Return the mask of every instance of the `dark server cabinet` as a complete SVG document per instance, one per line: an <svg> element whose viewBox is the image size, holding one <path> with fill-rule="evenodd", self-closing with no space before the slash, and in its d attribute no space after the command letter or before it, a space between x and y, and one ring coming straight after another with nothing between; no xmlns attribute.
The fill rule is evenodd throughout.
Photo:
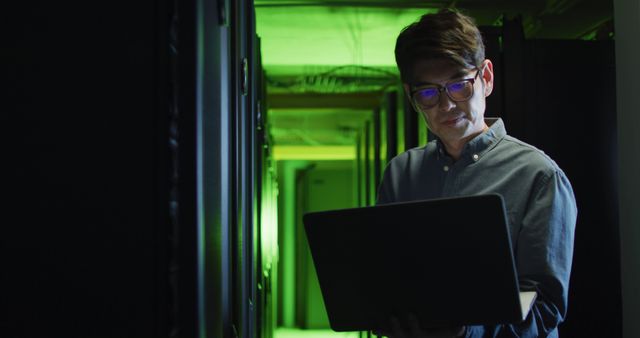
<svg viewBox="0 0 640 338"><path fill-rule="evenodd" d="M622 333L617 186L616 103L614 41L548 40L525 40L519 20L506 20L503 29L502 74L505 124L509 133L545 151L566 173L574 188L578 209L574 256L569 296L569 306L566 322L560 326L561 337L620 337Z"/></svg>
<svg viewBox="0 0 640 338"><path fill-rule="evenodd" d="M175 327L169 272L171 250L169 205L170 167L169 136L171 87L169 66L170 24L173 5L170 1L125 1L67 2L31 1L7 4L2 10L3 42L1 47L3 79L7 85L1 116L7 140L3 167L7 170L3 192L10 202L4 205L0 249L2 260L0 308L0 337L164 337Z"/></svg>
<svg viewBox="0 0 640 338"><path fill-rule="evenodd" d="M256 121L255 110L256 96L252 76L257 67L252 54L256 48L255 25L252 3L248 1L236 1L231 3L232 9L231 34L232 68L235 76L232 88L232 109L234 116L232 145L234 190L232 199L233 217L231 227L233 254L232 264L233 268L233 281L232 288L233 302L232 321L234 333L241 337L256 337L256 324L257 246L257 226L254 212L256 188Z"/></svg>
<svg viewBox="0 0 640 338"><path fill-rule="evenodd" d="M258 318L271 316L264 305L269 293L258 293L270 281L262 276L259 209L263 184L265 136L256 132L264 124L258 120L259 103L264 94L252 1L167 1L68 3L32 2L11 4L2 11L4 30L8 35L0 49L8 62L2 64L3 79L11 84L1 115L9 145L3 165L8 169L4 191L11 201L5 210L0 240L3 268L0 279L3 290L0 300L0 337L260 337Z"/></svg>
<svg viewBox="0 0 640 338"><path fill-rule="evenodd" d="M215 2L200 0L196 9L197 39L194 50L196 85L196 157L196 196L202 199L196 204L198 236L194 237L199 246L197 265L199 293L207 296L196 299L198 333L210 337L266 337L261 331L266 324L260 319L270 315L264 301L267 296L263 287L270 284L263 275L262 255L261 218L266 163L268 158L263 152L267 140L261 106L264 98L259 42L255 32L255 15L252 1L221 1Z"/></svg>
<svg viewBox="0 0 640 338"><path fill-rule="evenodd" d="M236 114L234 110L234 102L237 92L232 89L238 82L239 75L230 68L236 54L231 48L234 21L231 15L234 10L230 1L197 0L190 2L177 1L177 32L178 40L176 46L178 70L176 75L178 104L177 124L179 139L177 156L178 170L177 203L179 207L179 220L176 229L178 251L181 255L172 278L177 287L175 295L178 305L174 312L178 317L178 327L170 334L180 337L234 337L233 312L235 299L232 292L235 279L233 274L234 236L233 228L236 206L232 201L236 191L234 167L235 128Z"/></svg>

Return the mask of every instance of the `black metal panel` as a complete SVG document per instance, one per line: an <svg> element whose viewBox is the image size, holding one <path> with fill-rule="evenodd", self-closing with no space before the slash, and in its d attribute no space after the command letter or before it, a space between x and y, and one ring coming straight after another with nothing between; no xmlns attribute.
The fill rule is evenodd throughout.
<svg viewBox="0 0 640 338"><path fill-rule="evenodd" d="M174 226L173 239L176 245L175 260L172 270L176 301L174 311L177 321L171 333L172 337L196 337L199 331L198 312L199 291L198 286L199 239L198 226L198 168L196 159L198 154L197 149L198 145L197 86L197 65L195 61L197 53L196 45L198 41L195 32L199 4L195 1L178 1L177 6L177 44L176 48L177 52L177 122L177 165L176 182L177 188L172 202L177 204L177 222Z"/></svg>
<svg viewBox="0 0 640 338"><path fill-rule="evenodd" d="M365 206L365 195L364 190L365 184L363 183L365 175L364 174L364 140L363 131L358 131L356 138L356 162L357 184L357 206Z"/></svg>
<svg viewBox="0 0 640 338"><path fill-rule="evenodd" d="M251 49L255 28L252 5L247 1L233 1L231 28L232 34L232 66L235 80L232 87L232 94L234 105L232 109L235 116L234 139L235 145L232 149L235 157L235 195L233 199L235 206L233 212L236 217L233 223L234 264L234 316L233 321L236 333L242 337L253 337L255 333L255 297L256 293L255 262L254 248L255 244L254 200L255 186L255 121L251 90L252 84L251 79L253 75Z"/></svg>
<svg viewBox="0 0 640 338"><path fill-rule="evenodd" d="M398 91L390 91L385 94L385 99L386 119L387 141L387 148L386 160L389 161L393 158L398 154L398 127L397 129L398 100L397 101Z"/></svg>
<svg viewBox="0 0 640 338"><path fill-rule="evenodd" d="M570 337L621 337L622 327L617 190L617 170L615 66L613 41L525 40L525 94L526 120L524 140L542 149L554 159L566 173L573 186L578 206L578 216L567 322L561 327L563 335Z"/></svg>
<svg viewBox="0 0 640 338"><path fill-rule="evenodd" d="M226 24L228 3L224 1L216 2L199 0L196 24L197 51L196 55L197 133L197 153L196 157L198 181L198 238L197 247L199 252L198 261L198 335L209 337L231 337L233 333L231 322L232 300L230 296L231 281L231 206L230 201L232 185L229 179L231 175L231 135L229 131L231 122L230 98L229 47L229 28Z"/></svg>
<svg viewBox="0 0 640 338"><path fill-rule="evenodd" d="M256 112L258 95L257 80L258 73L256 56L257 44L255 14L252 1L247 1L245 7L246 26L245 36L247 43L246 49L247 67L246 72L247 80L247 95L246 128L247 138L246 142L247 154L247 167L246 208L245 212L247 221L245 230L248 236L248 240L245 245L246 257L250 260L246 266L248 303L248 324L246 337L259 337L259 331L256 325L258 314L263 310L258 308L257 289L260 274L258 255L259 236L258 229L259 217L257 213L257 207L260 187L258 183L260 174L259 169L261 165L258 161L258 143L256 125L257 119Z"/></svg>
<svg viewBox="0 0 640 338"><path fill-rule="evenodd" d="M231 112L230 116L232 169L231 181L233 185L231 193L231 227L232 249L232 310L231 317L234 337L242 337L244 332L243 326L246 321L244 309L245 291L244 278L244 256L242 240L244 234L242 225L243 219L242 210L243 186L242 181L243 177L242 134L242 122L244 107L244 102L242 98L242 79L243 39L241 32L243 25L240 21L243 17L240 13L242 6L242 1L232 1L230 9L230 54L231 84L230 88L231 104Z"/></svg>
<svg viewBox="0 0 640 338"><path fill-rule="evenodd" d="M573 186L578 206L578 219L576 231L574 259L570 286L568 318L560 328L561 335L571 337L620 337L622 333L617 191L616 165L617 161L616 129L615 70L613 41L545 40L524 40L520 19L505 20L503 35L503 94L505 106L504 118L509 133L545 151L563 168Z"/></svg>
<svg viewBox="0 0 640 338"><path fill-rule="evenodd" d="M3 291L0 309L0 334L4 337L166 337L169 313L167 269L168 234L168 123L168 87L169 3L163 1L71 3L55 3L47 1L7 3L3 10L2 75L9 87L3 96L2 125L7 127L4 136L9 140L2 166L8 171L2 192L11 199L4 208L0 244L3 265L0 281Z"/></svg>
<svg viewBox="0 0 640 338"><path fill-rule="evenodd" d="M492 26L483 26L479 28L482 34L485 46L485 57L490 60L491 60L494 66L494 82L492 94L487 99L485 117L501 117L503 114L503 93L502 89L503 73L504 69L502 63L502 48L501 44L502 34L502 27Z"/></svg>
<svg viewBox="0 0 640 338"><path fill-rule="evenodd" d="M377 196L377 187L380 182L382 177L381 156L382 142L383 142L381 134L382 125L381 118L381 107L376 107L373 112L373 149L374 153L373 158L373 165L372 182L370 183L372 187L372 198L375 200Z"/></svg>
<svg viewBox="0 0 640 338"><path fill-rule="evenodd" d="M258 241L261 158L262 149L255 133L257 102L263 84L254 81L252 91L245 84L241 59L247 59L246 79L257 79L260 71L251 1L197 0L185 1L104 2L97 13L80 5L33 2L12 9L11 36L2 46L2 54L9 57L9 68L3 72L12 86L3 116L3 125L12 125L12 148L7 160L12 183L5 189L16 205L6 217L17 220L5 229L0 247L5 257L17 257L3 267L2 285L12 291L2 298L1 331L6 335L17 337L79 336L196 337L257 336L255 304L259 272ZM92 14L78 17L78 10Z"/></svg>
<svg viewBox="0 0 640 338"><path fill-rule="evenodd" d="M373 142L372 137L372 122L368 119L365 123L363 132L364 136L364 158L363 156L364 164L364 205L366 206L370 205L373 194L371 189L372 175L372 164L371 151L370 151Z"/></svg>
<svg viewBox="0 0 640 338"><path fill-rule="evenodd" d="M501 116L504 120L510 134L518 138L524 138L527 120L525 112L525 94L524 83L525 79L524 48L524 34L520 18L510 20L505 17L503 25L503 52L502 59L503 75L502 79L504 84L502 88L502 95L504 102L504 111Z"/></svg>
<svg viewBox="0 0 640 338"><path fill-rule="evenodd" d="M403 95L404 99L404 105L403 103L404 113L404 149L401 151L405 151L417 147L419 142L418 139L419 138L418 133L419 123L423 123L420 120L419 115L414 109L411 103L405 94Z"/></svg>

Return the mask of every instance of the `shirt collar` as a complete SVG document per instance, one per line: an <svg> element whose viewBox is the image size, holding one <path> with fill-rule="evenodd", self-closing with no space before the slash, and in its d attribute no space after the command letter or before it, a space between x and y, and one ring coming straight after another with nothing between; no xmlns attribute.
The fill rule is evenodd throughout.
<svg viewBox="0 0 640 338"><path fill-rule="evenodd" d="M477 161L496 145L499 141L503 139L506 134L506 130L502 118L485 118L485 122L489 127L489 129L469 141L464 147L461 154L460 160L466 160ZM441 141L436 137L436 143L438 147L438 153L439 157L448 157Z"/></svg>

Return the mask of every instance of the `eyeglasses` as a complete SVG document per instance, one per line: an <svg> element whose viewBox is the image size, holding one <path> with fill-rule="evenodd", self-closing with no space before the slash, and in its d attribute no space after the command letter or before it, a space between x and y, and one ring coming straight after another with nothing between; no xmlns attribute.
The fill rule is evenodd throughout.
<svg viewBox="0 0 640 338"><path fill-rule="evenodd" d="M431 84L415 88L411 92L411 97L413 102L417 109L429 109L439 104L441 93L444 91L451 100L455 102L468 101L473 95L473 87L476 79L481 71L479 68L474 78L456 80L446 83L444 86Z"/></svg>

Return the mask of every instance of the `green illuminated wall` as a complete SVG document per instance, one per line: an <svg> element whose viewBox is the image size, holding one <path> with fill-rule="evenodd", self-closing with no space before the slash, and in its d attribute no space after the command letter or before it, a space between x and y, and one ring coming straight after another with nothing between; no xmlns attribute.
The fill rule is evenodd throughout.
<svg viewBox="0 0 640 338"><path fill-rule="evenodd" d="M279 192L278 197L278 219L279 225L278 230L279 264L277 288L278 288L278 294L276 299L277 305L277 325L285 327L295 327L296 295L296 216L295 212L296 204L296 172L304 168L308 165L308 161L296 161L290 160L277 162Z"/></svg>
<svg viewBox="0 0 640 338"><path fill-rule="evenodd" d="M300 190L303 193L299 195L298 201L301 205L304 212L317 211L353 207L355 206L355 193L352 188L353 172L353 161L316 161L312 169L307 171L301 179ZM304 264L300 264L305 268L298 273L299 279L306 288L302 293L303 307L302 326L308 328L327 328L329 325L316 274L306 239L302 237L300 243L299 257L303 257ZM302 226L301 219L298 226ZM303 232L302 228L298 229Z"/></svg>
<svg viewBox="0 0 640 338"><path fill-rule="evenodd" d="M279 246L280 251L278 311L280 316L279 325L286 327L296 327L314 329L325 329L329 327L328 321L315 271L306 240L301 219L304 212L352 207L356 205L355 193L353 189L353 160L321 161L298 161L286 160L278 162L279 174L279 185L282 189L279 196L279 213L280 217Z"/></svg>

